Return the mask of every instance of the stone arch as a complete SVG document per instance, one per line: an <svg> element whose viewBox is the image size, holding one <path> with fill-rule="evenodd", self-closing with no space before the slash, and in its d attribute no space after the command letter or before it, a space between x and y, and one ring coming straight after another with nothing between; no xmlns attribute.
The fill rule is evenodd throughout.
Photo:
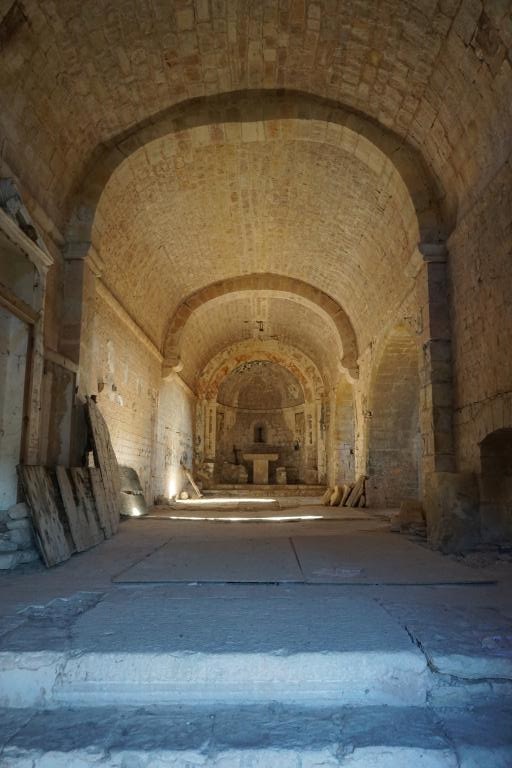
<svg viewBox="0 0 512 768"><path fill-rule="evenodd" d="M210 361L201 374L197 383L197 397L213 401L217 396L218 389L223 379L237 367L241 364L255 359L277 363L292 373L301 385L305 398L312 398L321 396L325 388L325 384L317 367L313 361L302 352L285 344L271 341L258 343L249 340L236 343L219 353Z"/></svg>
<svg viewBox="0 0 512 768"><path fill-rule="evenodd" d="M292 374L302 389L303 402L296 406L302 410L302 427L305 437L300 448L300 460L299 479L308 482L317 482L317 478L322 474L325 461L325 448L320 432L318 421L321 411L319 406L328 388L324 382L314 362L298 349L276 341L255 342L251 339L231 345L216 355L204 369L198 381L197 387L196 426L196 451L195 456L196 466L202 467L205 461L213 466L217 464L217 420L218 408L224 408L218 402L218 393L221 383L237 368L247 362L256 361L265 361L278 364Z"/></svg>
<svg viewBox="0 0 512 768"><path fill-rule="evenodd" d="M403 326L397 326L389 333L373 374L370 387L368 422L368 459L367 464L368 484L368 501L373 506L398 507L404 498L417 498L419 493L420 452L418 355L417 344L409 329Z"/></svg>
<svg viewBox="0 0 512 768"><path fill-rule="evenodd" d="M358 378L358 347L355 332L349 317L338 303L324 292L299 279L267 273L260 273L228 279L209 285L186 298L180 305L169 322L164 345L164 372L179 365L181 337L188 318L202 305L214 299L227 294L242 291L269 290L294 294L318 306L334 323L341 342L343 353L341 364L353 378Z"/></svg>
<svg viewBox="0 0 512 768"><path fill-rule="evenodd" d="M272 140L276 130L275 122L295 120L302 124L312 127L318 141L330 141L330 129L340 128L352 145L356 142L355 152L366 162L380 164L385 158L394 166L407 190L417 217L420 241L443 243L453 227L455 219L455 202L446 199L419 152L397 135L377 122L336 102L301 92L270 90L250 90L234 92L188 100L155 115L97 147L87 166L83 181L71 202L72 214L67 233L68 248L73 243L91 243L93 222L97 205L103 190L115 170L132 154L153 141L188 130L200 129L196 139L203 143L221 143L225 138L223 132L217 130L220 125L242 124L242 138L249 141Z"/></svg>
<svg viewBox="0 0 512 768"><path fill-rule="evenodd" d="M490 433L480 442L480 454L481 468L479 480L480 490L480 512L482 536L487 542L512 541L512 428L500 428Z"/></svg>

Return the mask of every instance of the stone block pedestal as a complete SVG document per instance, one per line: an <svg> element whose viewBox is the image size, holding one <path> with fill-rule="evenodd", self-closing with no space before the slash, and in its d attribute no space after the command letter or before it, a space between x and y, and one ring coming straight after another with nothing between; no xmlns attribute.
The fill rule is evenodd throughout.
<svg viewBox="0 0 512 768"><path fill-rule="evenodd" d="M253 461L253 484L268 484L269 480L269 461L277 461L279 456L277 453L244 453L243 455L244 461Z"/></svg>

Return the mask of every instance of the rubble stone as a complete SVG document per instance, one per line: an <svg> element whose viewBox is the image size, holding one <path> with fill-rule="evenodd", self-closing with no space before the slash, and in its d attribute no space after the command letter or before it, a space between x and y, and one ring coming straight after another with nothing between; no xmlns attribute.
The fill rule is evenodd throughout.
<svg viewBox="0 0 512 768"><path fill-rule="evenodd" d="M12 539L10 535L4 536L6 535L0 535L0 553L4 553L17 550L18 546L17 542Z"/></svg>
<svg viewBox="0 0 512 768"><path fill-rule="evenodd" d="M6 553L0 552L0 570L8 570L14 568L22 562L22 553L17 551Z"/></svg>
<svg viewBox="0 0 512 768"><path fill-rule="evenodd" d="M11 541L20 549L25 549L29 547L33 544L33 534L31 530L23 528L19 528L11 531L10 536Z"/></svg>
<svg viewBox="0 0 512 768"><path fill-rule="evenodd" d="M8 517L12 520L17 520L31 517L27 505L23 502L21 502L9 508L8 513Z"/></svg>
<svg viewBox="0 0 512 768"><path fill-rule="evenodd" d="M32 524L30 520L26 518L21 518L19 519L9 519L6 524L7 529L12 531L17 530L28 531L32 531Z"/></svg>

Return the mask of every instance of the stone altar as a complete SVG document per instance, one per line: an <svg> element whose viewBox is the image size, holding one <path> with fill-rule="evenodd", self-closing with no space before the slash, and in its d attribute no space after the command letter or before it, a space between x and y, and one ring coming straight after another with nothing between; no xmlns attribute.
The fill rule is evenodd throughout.
<svg viewBox="0 0 512 768"><path fill-rule="evenodd" d="M275 453L243 453L243 457L245 461L253 461L253 484L268 484L269 480L269 461L278 461L279 454Z"/></svg>

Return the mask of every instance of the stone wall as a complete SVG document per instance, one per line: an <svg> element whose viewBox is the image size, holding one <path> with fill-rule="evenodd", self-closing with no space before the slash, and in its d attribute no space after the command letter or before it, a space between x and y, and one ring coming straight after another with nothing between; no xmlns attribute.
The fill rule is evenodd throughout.
<svg viewBox="0 0 512 768"><path fill-rule="evenodd" d="M512 481L509 469L501 468L499 453L493 454L490 462L485 459L489 446L504 445L503 455L511 450L510 431L512 427L512 356L509 351L512 334L512 170L510 162L506 162L493 176L478 198L460 218L458 225L449 242L451 287L451 309L453 337L454 383L454 424L457 471L476 477L472 509L473 541L480 539L491 542L512 540Z"/></svg>
<svg viewBox="0 0 512 768"><path fill-rule="evenodd" d="M266 411L235 408L224 406L217 406L216 475L222 480L222 466L224 462L234 463L236 448L237 460L245 465L248 472L249 482L252 482L252 462L244 462L242 456L243 452L275 452L279 454L278 462L269 464L269 482L275 482L275 466L283 466L287 467L287 482L294 483L304 479L303 443L304 431L304 404L300 406ZM264 442L255 441L254 430L260 424L264 430ZM295 448L296 442L299 447Z"/></svg>
<svg viewBox="0 0 512 768"><path fill-rule="evenodd" d="M148 503L153 503L155 496L178 492L188 484L179 467L180 458L186 456L186 463L191 467L192 455L192 431L194 398L183 383L176 379L170 382L163 382L161 376L161 356L156 348L103 285L98 282L94 300L94 311L90 313L91 327L87 329L91 339L90 359L92 363L85 373L87 385L85 394L96 395L100 408L109 428L114 449L119 463L133 468L137 471ZM56 463L57 448L52 452L52 443L48 439L47 456L50 463ZM53 422L57 420L59 412L57 398L53 400ZM53 366L47 363L48 372ZM52 377L55 384L56 372ZM57 391L64 391L61 385Z"/></svg>
<svg viewBox="0 0 512 768"><path fill-rule="evenodd" d="M419 487L419 467L420 461L418 356L416 342L407 329L398 327L389 335L380 360L375 361L368 403L367 420L368 439L367 492L368 501L371 506L397 507L404 498L417 498Z"/></svg>
<svg viewBox="0 0 512 768"><path fill-rule="evenodd" d="M134 468L137 472L148 501L152 499L151 457L155 428L161 372L158 356L135 334L132 326L115 307L115 302L109 303L99 292L96 297L93 331L93 373L96 389L98 403L109 427L113 445L119 463Z"/></svg>
<svg viewBox="0 0 512 768"><path fill-rule="evenodd" d="M460 222L449 243L451 276L454 371L455 436L458 467L461 471L480 472L480 454L479 443L494 430L512 427L512 357L510 350L512 329L512 166L507 162L494 177L477 201Z"/></svg>
<svg viewBox="0 0 512 768"><path fill-rule="evenodd" d="M24 398L26 359L28 336L27 327L16 317L0 307L0 484L0 510L5 510L17 501L17 481L16 468L20 459Z"/></svg>
<svg viewBox="0 0 512 768"><path fill-rule="evenodd" d="M355 481L355 421L353 388L344 377L339 383L336 391L334 436L335 472L334 483L345 483Z"/></svg>
<svg viewBox="0 0 512 768"><path fill-rule="evenodd" d="M169 380L162 382L159 399L156 435L154 450L153 481L154 494L169 497L188 487L188 483L184 474L180 467L180 460L190 469L192 465L193 455L193 421L195 405L195 396L181 380L177 375Z"/></svg>

